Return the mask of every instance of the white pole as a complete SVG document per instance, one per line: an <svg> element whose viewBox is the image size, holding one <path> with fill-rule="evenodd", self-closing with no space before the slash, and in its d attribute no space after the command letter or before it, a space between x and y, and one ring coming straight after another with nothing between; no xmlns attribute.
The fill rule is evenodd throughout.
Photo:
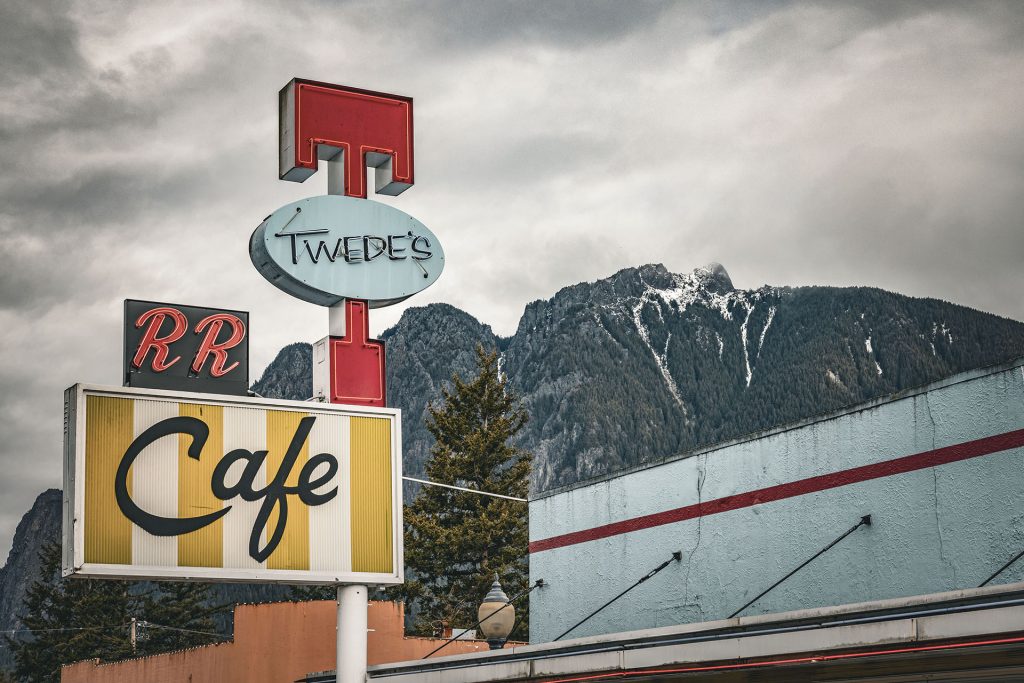
<svg viewBox="0 0 1024 683"><path fill-rule="evenodd" d="M368 592L366 585L338 585L337 593L336 683L365 683L367 667L367 626ZM328 179L328 195L344 195L344 177L343 154L339 154L327 161ZM329 335L345 336L345 307L343 301L329 310Z"/></svg>
<svg viewBox="0 0 1024 683"><path fill-rule="evenodd" d="M365 683L367 670L367 628L368 590L366 586L358 585L340 585L337 589L337 605L336 683Z"/></svg>

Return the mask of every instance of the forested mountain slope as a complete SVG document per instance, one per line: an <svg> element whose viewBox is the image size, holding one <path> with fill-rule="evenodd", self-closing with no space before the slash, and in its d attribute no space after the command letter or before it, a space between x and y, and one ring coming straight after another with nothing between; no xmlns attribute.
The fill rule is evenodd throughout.
<svg viewBox="0 0 1024 683"><path fill-rule="evenodd" d="M564 288L551 298L528 305L513 337L497 338L490 328L459 309L441 304L407 310L397 325L381 335L387 340L389 403L402 409L406 473L420 474L431 443L423 424L424 409L454 372L469 373L475 344L502 349L502 366L532 414L520 444L536 453L533 488L539 492L776 425L825 412L1024 354L1024 324L935 299L917 299L873 288L765 287L754 290L736 290L723 266L716 264L678 275L657 264L625 269L606 279ZM295 381L283 366L308 376L309 345L294 345L284 349L255 387L263 395L306 399L309 388L294 392Z"/></svg>

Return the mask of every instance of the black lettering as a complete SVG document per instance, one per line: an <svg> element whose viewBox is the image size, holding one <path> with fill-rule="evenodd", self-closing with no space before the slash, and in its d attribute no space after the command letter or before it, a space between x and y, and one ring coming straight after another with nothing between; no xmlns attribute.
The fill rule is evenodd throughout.
<svg viewBox="0 0 1024 683"><path fill-rule="evenodd" d="M322 452L310 458L301 469L295 487L286 484L315 421L315 417L308 416L301 419L274 478L262 489L255 488L255 482L268 457L267 450L235 449L224 455L214 469L211 479L211 492L220 500L227 501L237 497L250 502L262 500L249 538L249 555L257 561L265 561L277 548L283 537L288 517L288 495L297 495L304 505L313 506L324 504L338 496L338 486L319 494L315 490L330 482L339 472L339 463L333 455ZM162 437L185 433L193 438L187 453L189 457L198 461L209 436L209 427L200 419L189 417L173 417L153 425L132 442L121 459L115 477L115 499L124 516L146 531L157 536L173 536L190 533L206 526L226 515L232 506L204 515L187 518L171 518L154 515L142 510L132 499L128 491L128 478L131 466L145 448ZM237 480L229 484L226 479L232 466L241 462L245 463ZM275 508L279 514L265 544L261 548L261 542ZM320 465L326 465L326 470L315 474Z"/></svg>
<svg viewBox="0 0 1024 683"><path fill-rule="evenodd" d="M298 495L303 503L310 506L315 506L328 502L337 495L337 487L327 492L320 494L315 493L315 489L325 484L335 477L339 467L337 459L328 453L320 453L310 458L300 472L298 480ZM321 463L327 463L327 470L315 479L311 480L314 472Z"/></svg>
<svg viewBox="0 0 1024 683"><path fill-rule="evenodd" d="M328 258L329 262L334 262L334 255L327 247L326 243L320 239L315 254L311 248L308 240L304 240L305 249L314 264L318 263L321 253Z"/></svg>
<svg viewBox="0 0 1024 683"><path fill-rule="evenodd" d="M432 257L432 252L429 250L431 246L430 241L424 236L417 236L413 238L411 246L412 250L414 253L413 260L426 260ZM417 247L422 242L427 249L425 250Z"/></svg>
<svg viewBox="0 0 1024 683"><path fill-rule="evenodd" d="M352 236L343 238L343 243L346 262L350 263L361 261L362 252L357 249L353 250L349 245L349 240L360 240L360 236Z"/></svg>
<svg viewBox="0 0 1024 683"><path fill-rule="evenodd" d="M263 492L263 504L259 511L251 533L249 547L250 556L257 561L263 561L271 555L280 541L286 526L288 513L287 493L298 493L297 487L288 487L285 483L289 474L294 466L303 444L306 440L315 420L311 415L301 419L299 424L273 480L269 482ZM261 550L259 543L274 507L279 507L277 523L266 544Z"/></svg>
<svg viewBox="0 0 1024 683"><path fill-rule="evenodd" d="M387 238L387 251L389 260L403 260L407 258L406 256L402 255L406 251L406 247L398 247L394 244L396 240L407 239L408 235L389 235Z"/></svg>
<svg viewBox="0 0 1024 683"><path fill-rule="evenodd" d="M253 502L263 496L263 490L254 490L253 485L268 454L266 450L253 452L243 449L236 449L226 454L215 467L211 481L211 490L216 497L225 501L238 496L246 501ZM230 468L234 463L243 460L247 462L237 482L229 487L226 483L226 477Z"/></svg>
<svg viewBox="0 0 1024 683"><path fill-rule="evenodd" d="M373 236L364 236L363 240L364 244L364 256L366 261L369 262L387 252L387 241L381 237ZM371 244L378 250L371 256L370 248Z"/></svg>
<svg viewBox="0 0 1024 683"><path fill-rule="evenodd" d="M345 253L343 241L340 237L336 243L333 254L336 260L339 256L344 257Z"/></svg>
<svg viewBox="0 0 1024 683"><path fill-rule="evenodd" d="M198 461L209 434L209 427L199 419L191 417L175 417L166 419L148 428L131 443L123 456L116 472L114 485L116 502L125 517L144 530L156 536L173 536L190 533L206 526L227 514L231 506L209 514L187 518L167 518L151 514L141 509L132 499L128 491L127 482L131 465L146 447L163 437L175 434L187 434L193 438L187 452L188 457Z"/></svg>

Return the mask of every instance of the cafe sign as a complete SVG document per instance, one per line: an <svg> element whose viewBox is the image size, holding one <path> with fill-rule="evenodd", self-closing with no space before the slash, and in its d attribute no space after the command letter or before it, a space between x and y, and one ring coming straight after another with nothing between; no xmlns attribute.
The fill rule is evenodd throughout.
<svg viewBox="0 0 1024 683"><path fill-rule="evenodd" d="M63 574L107 578L274 582L294 584L396 584L402 581L400 422L398 410L78 384L67 390L65 399L64 538Z"/></svg>
<svg viewBox="0 0 1024 683"><path fill-rule="evenodd" d="M373 308L396 304L436 282L444 267L444 252L437 237L417 219L389 205L370 200L340 195L326 195L307 198L282 207L266 218L250 238L250 257L255 267L268 281L289 294L305 301L330 307L345 299L364 300Z"/></svg>

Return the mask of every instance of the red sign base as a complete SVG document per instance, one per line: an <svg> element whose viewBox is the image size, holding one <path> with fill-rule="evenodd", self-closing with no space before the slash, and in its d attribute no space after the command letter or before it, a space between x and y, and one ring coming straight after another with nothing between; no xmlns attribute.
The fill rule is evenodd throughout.
<svg viewBox="0 0 1024 683"><path fill-rule="evenodd" d="M330 336L319 341L314 348L313 370L314 380L314 394L330 403L379 407L386 407L386 366L384 342L369 338L368 309L367 301L345 300L345 336Z"/></svg>

